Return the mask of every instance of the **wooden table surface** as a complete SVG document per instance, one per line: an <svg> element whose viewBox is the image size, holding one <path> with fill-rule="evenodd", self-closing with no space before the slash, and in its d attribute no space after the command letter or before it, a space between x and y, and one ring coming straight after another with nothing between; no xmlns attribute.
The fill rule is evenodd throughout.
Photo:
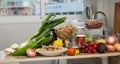
<svg viewBox="0 0 120 64"><path fill-rule="evenodd" d="M71 59L84 58L89 58L102 57L116 56L119 56L120 54L120 52L110 52L108 53L101 54L99 53L82 53L78 55L72 56L62 55L64 56L57 56L51 57L41 56L37 56L32 58L25 56L5 56L5 58L1 59L0 58L0 63L4 63L13 62L21 62L34 61L39 61L50 60L54 60L67 59Z"/></svg>

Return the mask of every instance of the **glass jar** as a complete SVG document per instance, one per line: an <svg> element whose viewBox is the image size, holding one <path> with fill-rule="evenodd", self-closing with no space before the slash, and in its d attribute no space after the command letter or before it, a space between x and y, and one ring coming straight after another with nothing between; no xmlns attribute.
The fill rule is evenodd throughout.
<svg viewBox="0 0 120 64"><path fill-rule="evenodd" d="M80 48L82 46L84 42L86 37L86 33L85 32L84 27L80 27L79 29L78 27L78 30L76 34L76 42Z"/></svg>

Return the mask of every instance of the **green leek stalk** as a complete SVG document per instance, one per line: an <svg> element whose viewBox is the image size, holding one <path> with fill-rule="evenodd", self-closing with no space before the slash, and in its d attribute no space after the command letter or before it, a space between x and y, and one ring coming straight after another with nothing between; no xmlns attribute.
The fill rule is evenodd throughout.
<svg viewBox="0 0 120 64"><path fill-rule="evenodd" d="M63 17L55 19L51 19L50 21L50 19L52 16L56 16L55 15L54 13L50 13L44 21L43 19L41 26L40 27L35 34L33 34L31 38L28 40L28 44L25 46L16 50L15 52L11 53L12 55L17 56L21 56L26 54L26 50L29 48L37 48L41 46L46 44L52 40L53 36L53 34L51 34L51 29L54 29L52 28L62 23L66 20L66 17Z"/></svg>

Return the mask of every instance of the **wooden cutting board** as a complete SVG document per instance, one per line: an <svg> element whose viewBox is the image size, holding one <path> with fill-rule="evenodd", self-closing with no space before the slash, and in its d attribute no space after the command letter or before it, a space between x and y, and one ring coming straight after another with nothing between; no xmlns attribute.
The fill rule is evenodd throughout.
<svg viewBox="0 0 120 64"><path fill-rule="evenodd" d="M115 5L115 9L114 22L114 31L115 33L120 32L120 2L117 2Z"/></svg>

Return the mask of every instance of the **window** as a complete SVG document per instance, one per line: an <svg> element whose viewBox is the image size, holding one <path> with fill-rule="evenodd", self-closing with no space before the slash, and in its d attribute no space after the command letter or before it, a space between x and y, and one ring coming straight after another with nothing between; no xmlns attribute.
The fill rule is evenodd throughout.
<svg viewBox="0 0 120 64"><path fill-rule="evenodd" d="M41 20L41 16L42 18L43 13L40 12L42 12L41 9L41 1L44 1L42 0L0 0L0 23L34 23L42 21Z"/></svg>
<svg viewBox="0 0 120 64"><path fill-rule="evenodd" d="M78 15L83 13L84 9L84 0L46 0L45 11L46 15L47 14L51 12L57 13L55 14L57 15Z"/></svg>
<svg viewBox="0 0 120 64"><path fill-rule="evenodd" d="M33 15L40 15L40 0L0 0L0 15L3 16L17 16L15 15L19 16L18 15L24 16Z"/></svg>
<svg viewBox="0 0 120 64"><path fill-rule="evenodd" d="M34 23L39 22L43 19L45 18L45 16L51 12L53 12L57 15L60 15L56 17L67 15L69 18L69 20L71 20L83 17L84 14L85 0L0 0L0 23L32 23L30 22ZM9 18L9 22L8 20Z"/></svg>

